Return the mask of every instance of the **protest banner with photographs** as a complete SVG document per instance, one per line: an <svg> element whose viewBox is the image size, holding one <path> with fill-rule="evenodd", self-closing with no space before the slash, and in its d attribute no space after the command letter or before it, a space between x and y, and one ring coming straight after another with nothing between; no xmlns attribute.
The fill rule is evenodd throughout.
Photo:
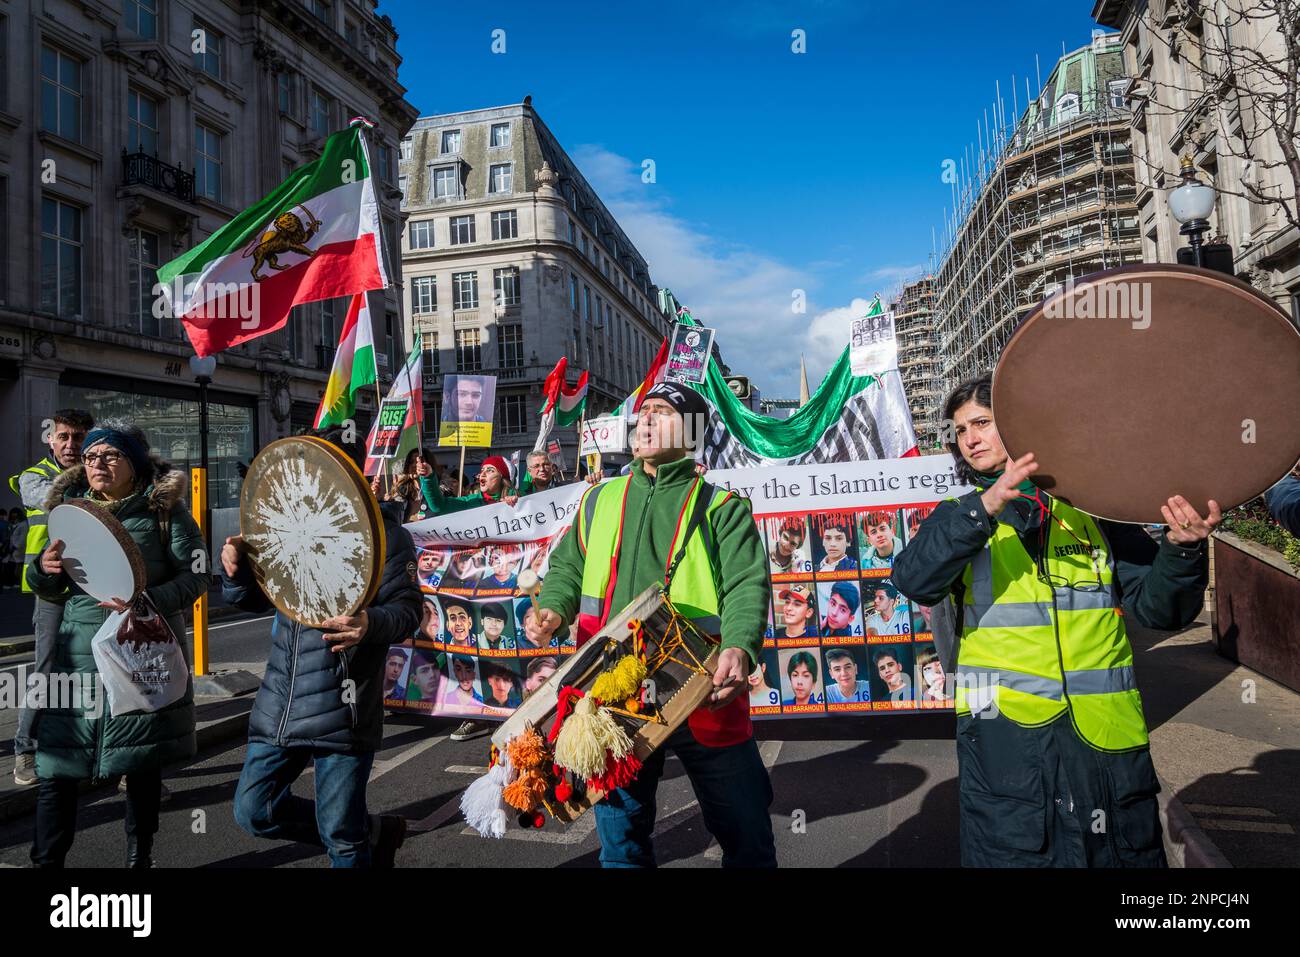
<svg viewBox="0 0 1300 957"><path fill-rule="evenodd" d="M496 377L491 375L462 375L444 376L442 415L439 430L438 446L489 447L492 443L493 417L495 406Z"/></svg>
<svg viewBox="0 0 1300 957"><path fill-rule="evenodd" d="M898 352L893 312L881 312L872 314L852 320L850 335L850 369L855 376L877 376L898 368Z"/></svg>
<svg viewBox="0 0 1300 957"><path fill-rule="evenodd" d="M691 385L704 383L714 338L714 330L703 326L679 326L675 328L670 345L665 372L665 380Z"/></svg>
<svg viewBox="0 0 1300 957"><path fill-rule="evenodd" d="M949 455L865 462L710 471L706 480L749 498L769 561L768 625L758 666L750 679L751 715L755 718L847 712L917 711L952 707L952 690L935 653L928 608L916 607L899 594L889 578L893 560L915 536L921 520L940 498L966 491L954 475ZM569 529L586 484L565 486L521 498L514 507L501 503L408 524L417 549L417 576L425 598L421 625L409 641L392 647L385 677L385 707L432 715L504 718L577 647L568 632L539 647L529 644L524 630L552 551Z"/></svg>

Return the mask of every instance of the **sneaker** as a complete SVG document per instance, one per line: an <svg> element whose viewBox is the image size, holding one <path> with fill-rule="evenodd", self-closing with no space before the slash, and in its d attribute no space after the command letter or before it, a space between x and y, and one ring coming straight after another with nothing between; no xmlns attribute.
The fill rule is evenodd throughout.
<svg viewBox="0 0 1300 957"><path fill-rule="evenodd" d="M405 818L395 815L380 815L379 835L371 854L371 867L377 869L391 869L395 867L395 854L404 842L407 830L407 822Z"/></svg>
<svg viewBox="0 0 1300 957"><path fill-rule="evenodd" d="M33 786L37 784L39 780L35 772L35 756L29 753L15 755L14 776L15 784L21 787Z"/></svg>
<svg viewBox="0 0 1300 957"><path fill-rule="evenodd" d="M455 741L465 741L479 736L488 733L491 728L491 724L486 722L478 722L470 720L466 720L451 733L450 740Z"/></svg>

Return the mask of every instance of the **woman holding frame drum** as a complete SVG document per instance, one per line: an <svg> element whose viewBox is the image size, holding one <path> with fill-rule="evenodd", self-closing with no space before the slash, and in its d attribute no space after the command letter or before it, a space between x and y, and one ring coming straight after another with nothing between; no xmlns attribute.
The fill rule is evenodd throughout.
<svg viewBox="0 0 1300 957"><path fill-rule="evenodd" d="M196 753L195 722L192 681L187 678L187 689L179 700L154 712L137 711L111 716L100 686L91 701L49 701L40 718L36 771L40 780L31 860L36 867L62 867L75 835L78 785L81 780L101 781L126 776L127 867L152 868L152 844L158 828L163 766ZM204 538L183 500L189 477L151 453L144 433L131 423L107 422L89 432L82 446L81 462L56 477L46 502L47 510L79 498L96 503L115 517L138 548L143 562L144 592L184 646L185 636L184 610L209 588L208 559ZM90 644L111 612L127 610L131 595L99 602L69 578L64 558L65 541L54 539L27 567L37 599L62 605L62 615L48 616L56 629L52 673L79 676L83 688L98 677Z"/></svg>

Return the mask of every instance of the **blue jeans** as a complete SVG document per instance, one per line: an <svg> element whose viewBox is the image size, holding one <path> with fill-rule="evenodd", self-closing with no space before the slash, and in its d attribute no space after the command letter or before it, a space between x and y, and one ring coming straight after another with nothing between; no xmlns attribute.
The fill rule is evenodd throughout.
<svg viewBox="0 0 1300 957"><path fill-rule="evenodd" d="M366 804L366 786L374 758L374 752L348 754L307 747L283 747L250 741L234 801L234 816L240 827L254 836L294 841L325 847L333 867L370 867L369 820ZM314 764L315 802L291 794L290 787L310 763Z"/></svg>
<svg viewBox="0 0 1300 957"><path fill-rule="evenodd" d="M647 760L636 780L627 788L614 791L594 807L596 827L602 846L600 860L603 867L618 868L655 867L655 857L651 838L655 823L657 785L662 775L667 750L671 749L681 761L694 789L706 827L722 846L722 867L776 867L773 831L768 811L773 795L770 780L753 738L729 747L708 747L697 742L686 724L682 726Z"/></svg>

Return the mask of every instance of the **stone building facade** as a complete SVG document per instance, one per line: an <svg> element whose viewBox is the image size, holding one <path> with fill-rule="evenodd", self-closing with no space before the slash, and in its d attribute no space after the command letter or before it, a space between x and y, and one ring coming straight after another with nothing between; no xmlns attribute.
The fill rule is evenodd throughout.
<svg viewBox="0 0 1300 957"><path fill-rule="evenodd" d="M187 365L193 351L176 321L154 314L156 268L205 238L281 182L287 172L318 157L325 138L359 114L376 123L369 140L390 250L398 231L397 151L399 142L418 115L398 80L397 32L372 0L230 0L196 3L150 0L15 0L0 4L0 218L0 415L9 432L0 449L0 476L12 475L42 455L41 422L59 406L78 406L139 421L160 453L183 467L199 462L198 390ZM328 372L346 302L301 306L286 329L221 354L211 392L211 503L215 508L234 504L239 490L238 461L247 461L259 446L310 423ZM376 342L390 361L403 353L397 288L370 294ZM391 254L391 275L400 283L400 258Z"/></svg>

